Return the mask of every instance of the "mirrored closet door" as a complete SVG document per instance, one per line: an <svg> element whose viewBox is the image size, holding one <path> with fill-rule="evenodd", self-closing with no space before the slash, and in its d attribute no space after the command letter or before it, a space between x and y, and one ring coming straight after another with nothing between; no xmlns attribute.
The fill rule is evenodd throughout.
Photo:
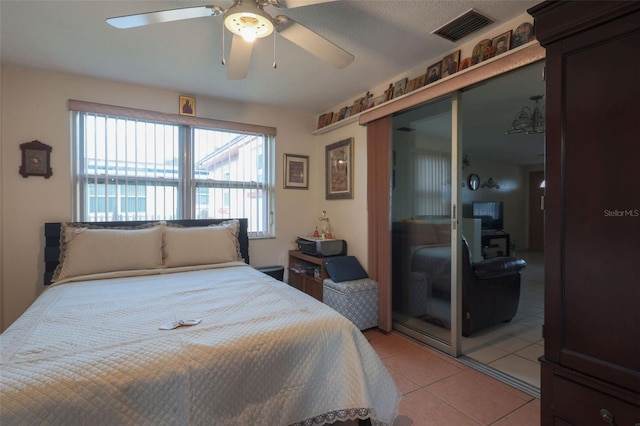
<svg viewBox="0 0 640 426"><path fill-rule="evenodd" d="M458 298L457 273L458 232L456 224L456 208L459 191L456 183L458 157L456 145L457 137L455 114L458 94L439 99L396 115L393 120L391 219L392 225L392 304L394 328L455 356L459 353L456 334Z"/></svg>
<svg viewBox="0 0 640 426"><path fill-rule="evenodd" d="M467 361L485 365L526 384L530 393L539 388L539 365L536 358L542 354L543 288L542 242L533 238L544 226L537 222L543 205L544 155L544 115L537 115L537 126L521 129L516 119L526 112L531 116L544 112L543 60L393 115L391 161L391 197L392 307L393 327L403 333L454 356L464 355ZM501 274L477 274L477 268L500 268Z"/></svg>

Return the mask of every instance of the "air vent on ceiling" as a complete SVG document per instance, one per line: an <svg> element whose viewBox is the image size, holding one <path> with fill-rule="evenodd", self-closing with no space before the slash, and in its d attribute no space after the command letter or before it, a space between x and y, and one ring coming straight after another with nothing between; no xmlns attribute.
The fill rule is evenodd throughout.
<svg viewBox="0 0 640 426"><path fill-rule="evenodd" d="M474 32L494 22L493 20L473 9L471 9L443 26L431 32L453 42L457 41Z"/></svg>

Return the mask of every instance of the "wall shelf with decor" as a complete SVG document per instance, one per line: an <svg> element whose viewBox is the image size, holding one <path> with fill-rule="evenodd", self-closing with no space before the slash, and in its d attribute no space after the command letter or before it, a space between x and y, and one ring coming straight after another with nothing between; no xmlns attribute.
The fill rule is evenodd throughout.
<svg viewBox="0 0 640 426"><path fill-rule="evenodd" d="M345 126L349 124L357 121L362 112L357 114L336 122L328 125L316 130L312 131L312 134L319 135L327 133L331 131Z"/></svg>
<svg viewBox="0 0 640 426"><path fill-rule="evenodd" d="M424 85L404 94L363 110L353 115L324 126L312 131L312 135L321 135L345 126L359 120L359 118L362 114L369 113L378 109L383 108L387 109L391 105L408 98L412 98L416 95L430 90L444 83L457 80L461 82L462 87L467 86L466 82L469 78L467 74L475 72L497 61L509 61L508 57L514 57L512 61L519 62L521 56L526 56L525 51L530 50L540 50L540 59L544 58L544 49L540 48L538 41L534 39L526 43L511 49L499 55L494 56L476 64L471 65L452 74L448 75L430 83ZM448 85L443 87L450 87L449 83ZM492 73L499 72L494 70Z"/></svg>

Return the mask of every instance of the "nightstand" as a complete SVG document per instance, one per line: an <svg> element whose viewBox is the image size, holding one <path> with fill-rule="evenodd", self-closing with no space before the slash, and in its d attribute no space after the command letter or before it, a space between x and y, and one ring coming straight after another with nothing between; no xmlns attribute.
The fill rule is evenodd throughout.
<svg viewBox="0 0 640 426"><path fill-rule="evenodd" d="M323 301L323 280L329 277L324 268L323 263L324 258L307 255L298 250L291 250L289 253L289 271L288 284L309 295L320 301Z"/></svg>

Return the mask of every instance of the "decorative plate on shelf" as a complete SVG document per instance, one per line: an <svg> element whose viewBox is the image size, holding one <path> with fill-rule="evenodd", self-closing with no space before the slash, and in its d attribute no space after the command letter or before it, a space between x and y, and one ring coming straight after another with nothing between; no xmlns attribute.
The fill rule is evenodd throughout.
<svg viewBox="0 0 640 426"><path fill-rule="evenodd" d="M533 24L528 22L524 22L517 27L513 32L511 42L511 47L512 49L529 42L535 39L534 26Z"/></svg>
<svg viewBox="0 0 640 426"><path fill-rule="evenodd" d="M469 57L462 60L459 65L459 71L460 71L469 67L472 66L472 58Z"/></svg>
<svg viewBox="0 0 640 426"><path fill-rule="evenodd" d="M472 65L476 64L490 58L492 49L492 43L491 39L485 39L477 43L472 52Z"/></svg>

